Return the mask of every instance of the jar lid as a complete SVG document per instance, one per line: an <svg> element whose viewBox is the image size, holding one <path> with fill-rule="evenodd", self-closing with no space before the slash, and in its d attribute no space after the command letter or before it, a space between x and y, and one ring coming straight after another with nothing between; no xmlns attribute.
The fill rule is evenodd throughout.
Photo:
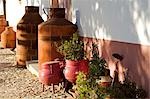
<svg viewBox="0 0 150 99"><path fill-rule="evenodd" d="M32 12L33 13L39 13L39 7L33 6L25 6L25 12L28 13Z"/></svg>
<svg viewBox="0 0 150 99"><path fill-rule="evenodd" d="M50 16L49 14L50 18L65 18L65 8L50 8Z"/></svg>

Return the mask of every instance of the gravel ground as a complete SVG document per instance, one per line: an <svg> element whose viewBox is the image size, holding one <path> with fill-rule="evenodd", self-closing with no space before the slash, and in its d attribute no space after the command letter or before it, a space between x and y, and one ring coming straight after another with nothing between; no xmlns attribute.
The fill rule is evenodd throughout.
<svg viewBox="0 0 150 99"><path fill-rule="evenodd" d="M8 49L0 49L0 99L73 99L69 94L65 93L64 94L64 89L62 88L58 90L58 86L55 86L55 93L56 94L52 93L52 89L51 86L45 86L45 90L43 93L42 88L42 84L39 82L37 77L32 74L26 69L21 68L17 68L15 65L15 53L14 53Z"/></svg>

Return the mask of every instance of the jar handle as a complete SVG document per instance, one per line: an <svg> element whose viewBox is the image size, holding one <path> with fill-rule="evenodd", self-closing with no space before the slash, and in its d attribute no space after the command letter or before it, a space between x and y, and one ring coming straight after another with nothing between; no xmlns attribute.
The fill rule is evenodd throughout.
<svg viewBox="0 0 150 99"><path fill-rule="evenodd" d="M53 65L50 65L50 74L53 74Z"/></svg>
<svg viewBox="0 0 150 99"><path fill-rule="evenodd" d="M49 19L49 17L45 10L45 9L49 9L47 8L43 8L43 10L44 14L48 17L46 18Z"/></svg>

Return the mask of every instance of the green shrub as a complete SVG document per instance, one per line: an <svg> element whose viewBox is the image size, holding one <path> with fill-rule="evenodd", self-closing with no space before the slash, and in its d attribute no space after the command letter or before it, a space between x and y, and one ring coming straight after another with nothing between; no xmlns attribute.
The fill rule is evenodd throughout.
<svg viewBox="0 0 150 99"><path fill-rule="evenodd" d="M64 59L71 60L79 60L84 59L84 55L85 53L84 49L84 45L83 41L79 39L79 35L76 33L74 33L73 36L74 37L72 37L68 40L66 40L62 41L60 46L57 46L58 49L56 50L59 52L66 58Z"/></svg>

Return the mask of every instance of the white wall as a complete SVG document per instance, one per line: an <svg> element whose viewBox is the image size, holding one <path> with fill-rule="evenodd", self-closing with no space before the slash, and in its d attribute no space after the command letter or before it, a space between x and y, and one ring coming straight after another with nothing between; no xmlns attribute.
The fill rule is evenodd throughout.
<svg viewBox="0 0 150 99"><path fill-rule="evenodd" d="M3 15L4 14L3 9L3 4L2 0L0 0L0 15Z"/></svg>
<svg viewBox="0 0 150 99"><path fill-rule="evenodd" d="M23 0L21 1L23 2L19 2L19 0L7 0L6 3L6 20L9 21L9 25L13 27L14 29L15 30L16 30L16 26L17 24L24 14L25 10L25 7L26 3L22 1L25 1Z"/></svg>
<svg viewBox="0 0 150 99"><path fill-rule="evenodd" d="M132 43L147 45L150 45L150 0L72 0L72 5L74 13L73 15L73 20L75 20L74 18L77 18L77 24L79 27L81 35L85 37L89 37L105 39L118 41Z"/></svg>

